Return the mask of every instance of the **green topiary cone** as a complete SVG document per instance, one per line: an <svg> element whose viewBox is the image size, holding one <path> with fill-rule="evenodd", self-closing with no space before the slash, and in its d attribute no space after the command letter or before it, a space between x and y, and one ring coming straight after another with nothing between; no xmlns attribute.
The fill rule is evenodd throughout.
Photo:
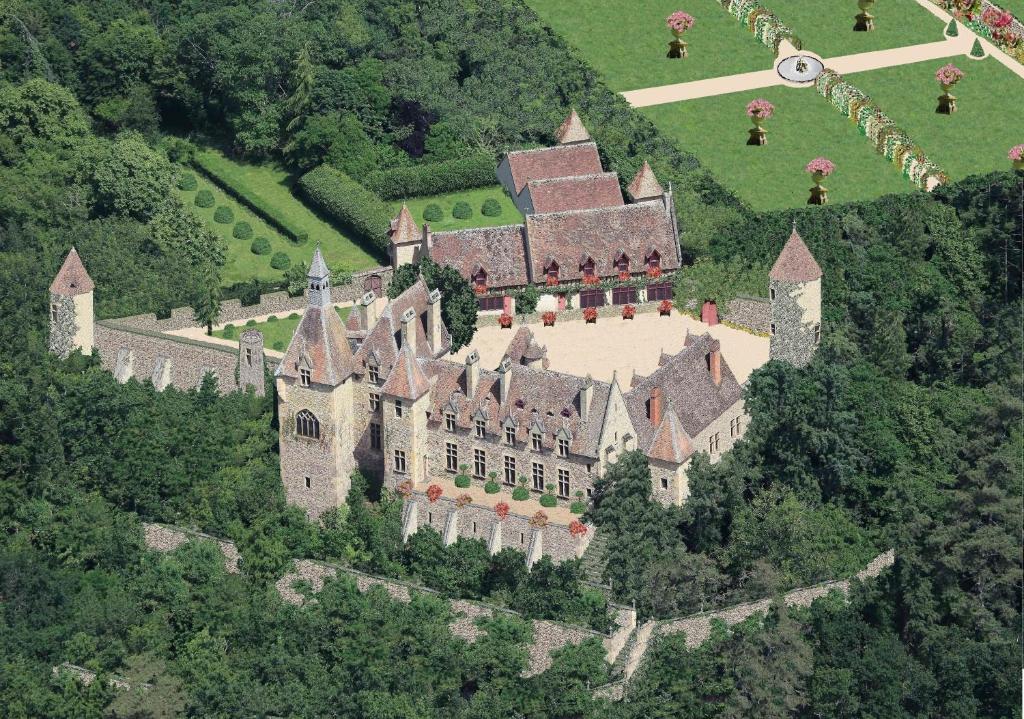
<svg viewBox="0 0 1024 719"><path fill-rule="evenodd" d="M973 44L970 52L970 56L976 58L980 58L985 57L985 53L979 40L980 39L976 38Z"/></svg>
<svg viewBox="0 0 1024 719"><path fill-rule="evenodd" d="M945 34L950 37L958 37L958 28L957 23L955 19L951 19L946 29Z"/></svg>

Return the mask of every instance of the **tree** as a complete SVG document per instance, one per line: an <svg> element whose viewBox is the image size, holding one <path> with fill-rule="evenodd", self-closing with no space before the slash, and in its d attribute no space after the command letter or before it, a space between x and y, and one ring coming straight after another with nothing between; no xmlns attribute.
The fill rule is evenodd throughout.
<svg viewBox="0 0 1024 719"><path fill-rule="evenodd" d="M516 313L521 315L532 314L536 309L540 296L539 288L531 284L524 288L515 295L515 307Z"/></svg>
<svg viewBox="0 0 1024 719"><path fill-rule="evenodd" d="M208 335L212 335L213 325L219 316L220 310L220 288L216 282L207 280L201 284L193 307L195 320L201 324L206 326Z"/></svg>
<svg viewBox="0 0 1024 719"><path fill-rule="evenodd" d="M153 218L172 194L174 171L164 156L151 148L137 135L123 135L109 145L96 160L91 172L91 184L96 197L96 207L102 213L129 216L142 221L147 221Z"/></svg>
<svg viewBox="0 0 1024 719"><path fill-rule="evenodd" d="M468 282L454 267L439 265L429 258L423 258L419 263L400 266L393 275L391 283L388 288L388 296L393 299L410 287L421 276L429 289L440 289L442 296L442 318L452 337L451 352L455 352L469 344L475 332L479 304Z"/></svg>
<svg viewBox="0 0 1024 719"><path fill-rule="evenodd" d="M65 88L38 78L33 78L20 85L0 86L0 130L20 146L70 147L88 135L89 127L87 118L73 94Z"/></svg>
<svg viewBox="0 0 1024 719"><path fill-rule="evenodd" d="M288 98L285 104L285 116L289 118L285 130L285 137L290 139L285 143L285 153L289 152L292 145L292 139L302 127L311 108L314 83L314 69L307 44L302 47L295 61L292 73L292 93Z"/></svg>

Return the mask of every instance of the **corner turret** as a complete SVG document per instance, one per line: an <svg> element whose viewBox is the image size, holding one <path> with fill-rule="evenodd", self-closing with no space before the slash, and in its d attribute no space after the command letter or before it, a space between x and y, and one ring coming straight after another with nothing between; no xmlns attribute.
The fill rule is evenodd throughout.
<svg viewBox="0 0 1024 719"><path fill-rule="evenodd" d="M50 286L50 331L49 346L50 352L64 359L77 348L85 355L91 355L94 347L93 281L88 274L76 250L73 246Z"/></svg>
<svg viewBox="0 0 1024 719"><path fill-rule="evenodd" d="M821 340L821 280L823 273L810 251L798 233L794 222L791 235L769 273L771 319L770 358L789 362L795 366L802 367L809 363Z"/></svg>

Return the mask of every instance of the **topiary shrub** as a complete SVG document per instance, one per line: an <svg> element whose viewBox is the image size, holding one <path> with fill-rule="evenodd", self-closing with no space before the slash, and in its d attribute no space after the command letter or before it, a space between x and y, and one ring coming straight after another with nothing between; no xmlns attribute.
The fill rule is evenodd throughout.
<svg viewBox="0 0 1024 719"><path fill-rule="evenodd" d="M975 39L969 54L973 58L981 58L985 57L985 52L978 38Z"/></svg>
<svg viewBox="0 0 1024 719"><path fill-rule="evenodd" d="M275 322L279 321L279 318L275 315L270 315L266 320L268 323Z"/></svg>
<svg viewBox="0 0 1024 719"><path fill-rule="evenodd" d="M197 189L198 183L195 175L190 172L184 172L179 177L177 183L178 189L184 191L193 191Z"/></svg>
<svg viewBox="0 0 1024 719"><path fill-rule="evenodd" d="M512 499L518 501L524 501L529 499L530 493L528 489L524 487L516 487L512 493Z"/></svg>
<svg viewBox="0 0 1024 719"><path fill-rule="evenodd" d="M226 206L218 206L216 209L213 217L214 221L220 224L230 224L234 220L232 209Z"/></svg>
<svg viewBox="0 0 1024 719"><path fill-rule="evenodd" d="M296 312L292 312L288 317L288 319L295 320L300 319L301 315Z"/></svg>
<svg viewBox="0 0 1024 719"><path fill-rule="evenodd" d="M541 506L548 508L557 507L557 500L553 495L549 494L543 494L540 498L540 502Z"/></svg>
<svg viewBox="0 0 1024 719"><path fill-rule="evenodd" d="M502 215L502 209L500 203L495 198L487 198L481 206L481 214L488 217L496 217Z"/></svg>
<svg viewBox="0 0 1024 719"><path fill-rule="evenodd" d="M228 324L222 329L222 334L223 338L228 339L234 339L237 335L236 329L233 324Z"/></svg>
<svg viewBox="0 0 1024 719"><path fill-rule="evenodd" d="M958 30L957 23L955 19L951 19L947 27L945 32L947 36L952 37L957 37L959 33L958 34Z"/></svg>
<svg viewBox="0 0 1024 719"><path fill-rule="evenodd" d="M234 225L232 234L234 238L242 240L247 240L251 238L253 234L252 226L248 222L240 221Z"/></svg>
<svg viewBox="0 0 1024 719"><path fill-rule="evenodd" d="M271 267L278 270L287 270L291 265L291 261L287 254L280 252L275 252L271 259Z"/></svg>
<svg viewBox="0 0 1024 719"><path fill-rule="evenodd" d="M455 486L459 488L468 488L471 483L471 478L463 474L457 474L454 479Z"/></svg>
<svg viewBox="0 0 1024 719"><path fill-rule="evenodd" d="M427 205L423 212L423 220L429 222L434 222L441 221L444 217L444 212L440 205L432 203Z"/></svg>
<svg viewBox="0 0 1024 719"><path fill-rule="evenodd" d="M285 350L285 344L283 340L278 340L272 343L272 347L274 350L281 351Z"/></svg>
<svg viewBox="0 0 1024 719"><path fill-rule="evenodd" d="M491 481L485 482L484 488L485 492L489 494L495 494L500 491L500 487L497 482Z"/></svg>
<svg viewBox="0 0 1024 719"><path fill-rule="evenodd" d="M257 325L257 321L254 319L250 319L246 321L246 326L248 327L252 327Z"/></svg>
<svg viewBox="0 0 1024 719"><path fill-rule="evenodd" d="M586 508L586 503L579 501L573 501L570 506L570 512L574 514L581 514L585 512Z"/></svg>
<svg viewBox="0 0 1024 719"><path fill-rule="evenodd" d="M194 199L194 203L197 207L204 208L212 207L215 203L215 198L211 191L207 189L201 189L196 195Z"/></svg>
<svg viewBox="0 0 1024 719"><path fill-rule="evenodd" d="M272 247L269 239L261 236L253 240L250 247L251 253L258 255L263 255L270 254Z"/></svg>
<svg viewBox="0 0 1024 719"><path fill-rule="evenodd" d="M453 206L452 213L453 217L460 219L468 219L472 217L473 213L472 207L467 202L459 201Z"/></svg>

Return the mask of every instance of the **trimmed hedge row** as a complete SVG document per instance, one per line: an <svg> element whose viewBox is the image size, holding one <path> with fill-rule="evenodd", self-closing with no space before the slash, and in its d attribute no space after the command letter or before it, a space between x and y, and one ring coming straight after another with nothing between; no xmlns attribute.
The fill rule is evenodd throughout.
<svg viewBox="0 0 1024 719"><path fill-rule="evenodd" d="M388 250L387 232L392 214L381 198L339 170L325 164L314 169L300 179L298 185L301 194L317 208L362 239L372 243L386 254Z"/></svg>
<svg viewBox="0 0 1024 719"><path fill-rule="evenodd" d="M406 199L412 197L442 194L497 184L495 159L489 154L478 154L443 162L410 166L372 173L366 177L365 187L386 200Z"/></svg>
<svg viewBox="0 0 1024 719"><path fill-rule="evenodd" d="M201 153L197 153L192 159L192 163L199 171L217 184L223 191L294 242L303 243L308 239L308 233L296 230L290 226L288 220L279 214L274 206L263 202L259 198L249 195L242 189L233 186L230 178L219 173L216 165L208 161Z"/></svg>

